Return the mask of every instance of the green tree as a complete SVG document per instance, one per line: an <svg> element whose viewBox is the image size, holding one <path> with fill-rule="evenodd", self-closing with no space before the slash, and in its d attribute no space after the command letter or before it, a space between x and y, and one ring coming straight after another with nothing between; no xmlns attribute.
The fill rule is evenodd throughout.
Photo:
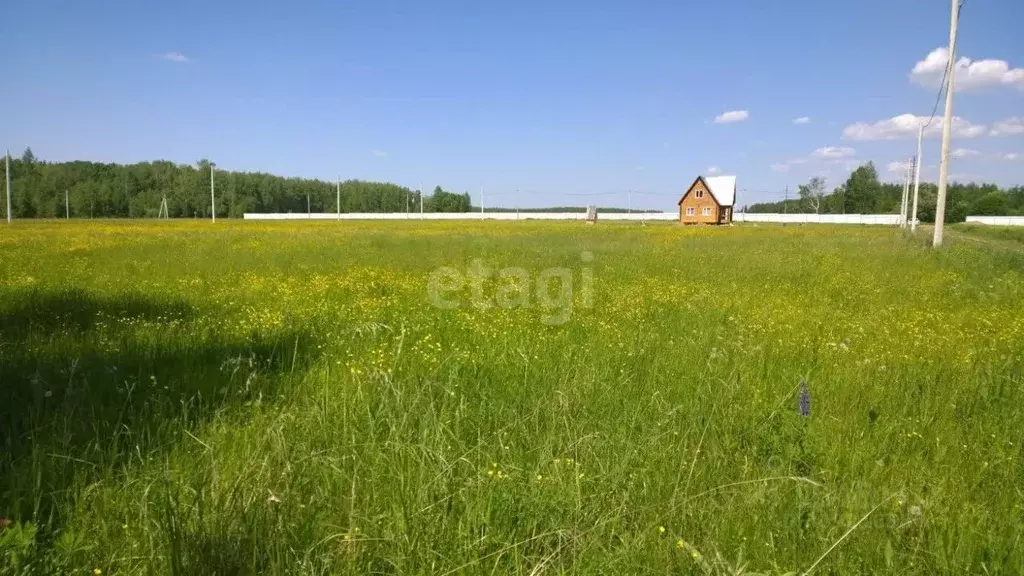
<svg viewBox="0 0 1024 576"><path fill-rule="evenodd" d="M970 213L973 215L1005 215L1009 214L1009 207L1007 195L998 191L992 191L976 199L970 206Z"/></svg>
<svg viewBox="0 0 1024 576"><path fill-rule="evenodd" d="M815 213L820 213L822 207L826 189L824 178L818 177L814 177L805 185L798 186L798 195L801 201L807 208Z"/></svg>
<svg viewBox="0 0 1024 576"><path fill-rule="evenodd" d="M874 213L875 206L881 191L881 186L879 182L876 168L871 161L854 170L844 185L844 204L846 213Z"/></svg>

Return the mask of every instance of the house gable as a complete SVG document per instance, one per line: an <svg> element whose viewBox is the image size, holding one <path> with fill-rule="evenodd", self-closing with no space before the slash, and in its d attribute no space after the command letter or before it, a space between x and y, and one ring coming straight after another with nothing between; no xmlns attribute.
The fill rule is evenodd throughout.
<svg viewBox="0 0 1024 576"><path fill-rule="evenodd" d="M699 176L691 185L687 191L678 202L677 205L681 206L690 194L698 190L702 191L711 198L715 205L720 207L721 205L709 188L703 178Z"/></svg>

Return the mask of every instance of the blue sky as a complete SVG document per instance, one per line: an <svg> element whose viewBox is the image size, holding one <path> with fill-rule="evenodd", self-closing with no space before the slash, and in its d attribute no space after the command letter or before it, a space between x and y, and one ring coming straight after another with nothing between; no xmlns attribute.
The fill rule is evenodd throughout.
<svg viewBox="0 0 1024 576"><path fill-rule="evenodd" d="M165 159L187 164L207 156L224 168L320 178L362 178L472 192L475 200L483 186L487 205L624 204L631 188L634 206L669 209L696 175L716 171L739 176L739 204L778 198L816 174L826 176L829 187L840 185L856 162L874 160L884 180L900 179L897 163L914 154L915 117L930 115L945 55L932 52L948 43L949 4L943 0L792 1L780 4L754 0L612 2L607 0L488 2L452 1L165 2L35 0L8 5L0 26L0 39L7 48L0 144L18 154L28 144L41 159L128 162ZM957 74L953 177L1024 185L1024 3L1019 0L968 0L962 11ZM926 141L923 178L934 181L939 151L937 132Z"/></svg>

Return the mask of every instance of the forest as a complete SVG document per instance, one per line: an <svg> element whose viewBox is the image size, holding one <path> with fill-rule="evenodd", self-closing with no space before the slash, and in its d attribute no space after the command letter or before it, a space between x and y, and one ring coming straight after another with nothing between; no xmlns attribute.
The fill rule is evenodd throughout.
<svg viewBox="0 0 1024 576"><path fill-rule="evenodd" d="M799 187L794 199L777 202L751 204L743 210L750 213L773 213L874 214L899 213L903 188L902 184L880 182L875 166L870 162L855 169L845 183L828 193L823 178L813 178L806 184ZM1024 186L1001 189L994 184L961 183L953 182L947 185L946 209L945 222L963 222L968 215L1024 215ZM918 211L919 221L934 222L937 200L937 184L921 182L919 190Z"/></svg>
<svg viewBox="0 0 1024 576"><path fill-rule="evenodd" d="M159 216L162 200L166 197L168 217L209 218L211 163L205 159L191 165L160 161L123 165L81 161L47 162L37 159L29 148L18 158L10 159L13 217L18 218L51 218L68 216L78 218L143 218ZM245 213L330 213L338 209L338 183L313 179L287 178L270 174L216 170L213 165L217 217L239 218ZM823 179L815 178L800 186L793 199L771 203L756 203L738 209L753 213L899 213L902 188L900 184L880 182L875 166L869 162L855 169L845 183L828 192ZM946 221L961 222L969 215L1024 215L1024 186L1002 189L993 184L952 183L948 186ZM348 180L340 182L340 211L345 212L420 212L420 192L391 183ZM436 186L431 194L423 196L423 212L466 212L474 210L469 193L453 193ZM921 182L918 215L923 222L934 222L937 185ZM525 208L521 211L584 211L584 207ZM0 213L6 213L6 199L0 194ZM519 209L493 207L487 211L515 211ZM625 209L602 207L603 212L617 212Z"/></svg>
<svg viewBox="0 0 1024 576"><path fill-rule="evenodd" d="M53 163L38 160L29 148L18 159L11 158L12 209L14 218L51 217L138 218L157 217L162 201L166 197L169 217L210 217L211 163L202 159L194 166L158 161L124 165L80 161ZM282 213L333 212L337 209L338 183L319 180L283 177L267 174L216 170L214 165L214 183L217 217L240 217L246 212ZM342 212L399 212L420 210L420 193L395 184L348 180L340 182L340 208ZM471 209L469 194L450 193L437 186L431 195L423 197L423 212L465 212ZM0 206L6 212L6 199L0 196ZM0 173L6 169L0 161Z"/></svg>

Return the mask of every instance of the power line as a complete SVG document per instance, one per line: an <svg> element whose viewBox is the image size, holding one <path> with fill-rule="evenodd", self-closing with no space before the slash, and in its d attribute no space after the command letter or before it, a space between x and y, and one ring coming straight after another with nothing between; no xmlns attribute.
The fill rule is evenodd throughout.
<svg viewBox="0 0 1024 576"><path fill-rule="evenodd" d="M949 61L944 69L942 81L934 104L933 109L928 121L923 125L922 129L926 128L931 124L935 117L939 103L945 92L947 85L948 75L952 69L955 75L955 62L952 60L955 54L957 39L954 39L952 53L948 54ZM957 19L959 19L960 11L967 0L961 0L957 7Z"/></svg>

